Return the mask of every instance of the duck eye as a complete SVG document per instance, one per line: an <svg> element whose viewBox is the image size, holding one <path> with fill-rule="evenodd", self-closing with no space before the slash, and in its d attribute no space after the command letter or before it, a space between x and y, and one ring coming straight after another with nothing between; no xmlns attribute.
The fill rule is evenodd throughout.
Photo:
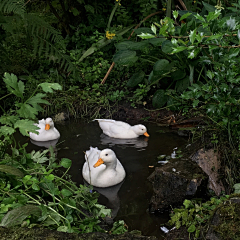
<svg viewBox="0 0 240 240"><path fill-rule="evenodd" d="M105 154L105 156L108 156L108 154Z"/></svg>

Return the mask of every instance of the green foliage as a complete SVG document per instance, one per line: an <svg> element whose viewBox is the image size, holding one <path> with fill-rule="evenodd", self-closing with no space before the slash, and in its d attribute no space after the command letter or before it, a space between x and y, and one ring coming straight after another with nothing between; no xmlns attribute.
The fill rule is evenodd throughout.
<svg viewBox="0 0 240 240"><path fill-rule="evenodd" d="M5 54L0 56L0 58L4 64L1 65L1 72L8 70L10 70L14 69L14 66L10 69L8 65L12 61L15 61L17 57L23 57L24 52L25 50L27 54L31 55L30 59L34 62L34 57L39 56L44 56L49 59L59 64L60 67L65 69L68 71L75 71L74 66L71 62L69 58L64 52L66 48L63 39L60 32L54 28L42 18L39 14L29 13L26 12L26 5L24 1L13 1L15 0L5 1L5 0L0 2L0 15L1 17L0 26L5 32L5 37L0 45L0 52L5 52ZM21 53L19 52L20 56L18 56L14 50L16 46L21 49ZM23 61L25 59L18 59L21 65L26 65ZM29 59L27 59L28 62L30 63ZM26 58L25 54L23 58ZM14 63L12 62L12 66Z"/></svg>
<svg viewBox="0 0 240 240"><path fill-rule="evenodd" d="M179 209L175 208L168 223L171 225L175 225L177 229L181 227L182 226L186 226L187 229L189 233L193 235L194 239L196 239L199 237L200 231L208 222L215 210L218 206L226 201L229 197L230 196L226 195L219 198L220 199L213 197L208 201L204 203L203 203L199 200L185 200L183 203L184 207L183 207Z"/></svg>
<svg viewBox="0 0 240 240"><path fill-rule="evenodd" d="M0 154L1 158L0 167L0 226L9 227L20 225L23 227L44 227L70 233L74 232L79 233L96 232L94 231L107 232L103 228L103 219L107 216L111 216L111 210L97 203L98 199L98 193L94 192L92 186L87 187L82 185L78 186L71 181L71 177L67 173L72 164L71 160L67 158L63 158L58 162L52 147L43 151L33 151L27 154L26 149L27 143L21 147L16 148L16 143L13 135L18 127L23 135L28 136L29 131L36 132L37 128L31 119L35 119L38 113L42 109L39 104L47 104L48 102L42 98L47 96L41 93L36 93L39 89L46 93L53 93L53 90L61 90L61 86L56 83L40 83L30 97L26 99L24 92L25 86L23 82L18 80L14 74L5 73L4 80L7 88L10 93L1 99L5 98L11 95L15 95L16 101L11 109L0 118L0 122L2 125L0 129L1 138L0 143ZM122 233L126 231L123 220L115 223L111 231L116 234ZM11 155L5 152L11 144ZM67 169L63 173L62 169Z"/></svg>
<svg viewBox="0 0 240 240"><path fill-rule="evenodd" d="M97 204L98 193L92 191L92 187L81 186L77 187L69 178L68 173L63 173L64 178L54 173L57 169L63 166L68 168L72 165L69 159L63 158L59 165L56 161L55 155L52 148L42 152L33 152L30 154L26 153L25 148L21 149L11 149L19 153L12 158L6 154L0 166L1 190L0 196L1 206L0 214L1 226L9 227L19 225L31 227L36 226L43 226L60 231L69 232L79 232L104 231L99 225L101 217L110 216L110 210L101 205ZM48 166L42 164L48 160ZM50 151L51 157L46 157Z"/></svg>
<svg viewBox="0 0 240 240"><path fill-rule="evenodd" d="M239 48L240 30L239 18L233 8L222 9L220 5L214 6L204 2L202 11L195 12L189 11L173 11L174 18L180 21L178 26L175 25L175 21L168 16L143 31L135 32L142 40L137 39L137 42L127 41L120 42L116 45L117 51L113 58L116 63L122 65L136 65L140 61L148 62L152 69L144 68L145 75L148 75L148 81L145 82L149 88L149 92L152 96L152 103L155 108L160 108L165 106L173 110L181 110L185 113L192 109L197 110L205 115L221 129L228 132L231 145L236 147L236 143L239 144L240 128L239 101L238 96L240 85L239 87L240 71L237 67L239 60L240 52ZM135 87L141 79L135 74L129 79L128 87ZM234 3L234 7L240 8L240 4Z"/></svg>
<svg viewBox="0 0 240 240"><path fill-rule="evenodd" d="M0 136L6 137L15 133L17 129L25 136L29 136L29 132L35 132L39 128L34 125L34 121L38 113L43 110L40 104L49 104L47 100L43 99L47 94L39 93L35 94L40 86L44 92L53 92L52 88L56 90L61 90L61 86L56 83L43 83L38 86L32 94L32 96L25 100L24 93L24 89L25 87L23 82L18 80L16 76L13 74L4 73L4 79L3 79L10 94L7 95L1 98L2 99L6 97L11 94L15 95L18 98L14 104L15 108L13 112L6 113L0 117L0 123L5 125L0 127Z"/></svg>

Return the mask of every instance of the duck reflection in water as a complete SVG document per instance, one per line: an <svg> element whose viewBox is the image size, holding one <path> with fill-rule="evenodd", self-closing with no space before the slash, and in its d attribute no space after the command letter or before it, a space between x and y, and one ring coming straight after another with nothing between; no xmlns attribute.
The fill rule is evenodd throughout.
<svg viewBox="0 0 240 240"><path fill-rule="evenodd" d="M106 221L109 223L111 223L116 216L120 208L120 199L118 195L118 193L124 181L122 181L122 182L116 185L109 187L105 188L93 187L93 190L97 191L100 194L107 198L108 202L105 204L104 205L108 208L112 210L111 213L111 218L108 218L107 216ZM83 182L87 185L90 185L85 181Z"/></svg>
<svg viewBox="0 0 240 240"><path fill-rule="evenodd" d="M57 155L57 150L56 145L59 139L58 137L58 139L47 141L35 141L31 139L30 140L31 143L35 145L40 147L44 147L48 149L51 147L53 147L53 149L56 157ZM50 151L49 154L51 154Z"/></svg>
<svg viewBox="0 0 240 240"><path fill-rule="evenodd" d="M111 147L115 145L122 147L122 148L128 145L131 147L142 149L142 148L146 148L148 146L148 142L149 138L139 137L140 138L126 139L122 139L112 138L102 133L100 136L100 138L101 144L110 146Z"/></svg>

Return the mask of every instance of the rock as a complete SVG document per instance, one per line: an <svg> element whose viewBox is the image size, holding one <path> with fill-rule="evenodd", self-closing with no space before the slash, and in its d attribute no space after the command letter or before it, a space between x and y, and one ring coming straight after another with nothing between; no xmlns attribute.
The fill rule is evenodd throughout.
<svg viewBox="0 0 240 240"><path fill-rule="evenodd" d="M68 119L69 119L69 117L67 113L63 112L62 112L60 113L59 113L54 116L52 117L54 118L52 118L54 122L64 121Z"/></svg>
<svg viewBox="0 0 240 240"><path fill-rule="evenodd" d="M80 234L72 233L67 233L55 231L54 230L35 228L10 228L0 227L0 232L1 240L23 240L21 239L28 240L157 240L157 238L153 236L144 236L128 233L117 235L112 235L110 234L97 232Z"/></svg>
<svg viewBox="0 0 240 240"><path fill-rule="evenodd" d="M210 240L236 240L240 239L240 198L238 193L238 197L234 197L219 206L215 212L209 225L208 231L205 239Z"/></svg>
<svg viewBox="0 0 240 240"><path fill-rule="evenodd" d="M154 194L151 199L150 206L150 212L161 211L167 209L171 206L179 204L182 204L183 200L188 196L194 196L197 192L199 193L207 184L207 176L197 164L189 159L171 159L168 163L160 167L156 167L154 172L147 178L153 184L153 188Z"/></svg>
<svg viewBox="0 0 240 240"><path fill-rule="evenodd" d="M217 196L219 196L222 191L225 191L225 189L221 181L220 179L219 181L219 176L218 171L220 170L220 166L219 157L218 153L213 150L215 149L204 150L203 148L199 150L196 153L189 157L196 162L209 177L209 180L208 187L214 191Z"/></svg>
<svg viewBox="0 0 240 240"><path fill-rule="evenodd" d="M186 227L182 226L178 229L175 228L175 229L168 232L165 239L163 240L189 240L189 234Z"/></svg>

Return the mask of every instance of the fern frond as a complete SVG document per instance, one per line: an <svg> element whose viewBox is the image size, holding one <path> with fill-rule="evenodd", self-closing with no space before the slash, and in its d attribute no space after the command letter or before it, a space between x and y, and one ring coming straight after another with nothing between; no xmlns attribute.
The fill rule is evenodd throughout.
<svg viewBox="0 0 240 240"><path fill-rule="evenodd" d="M0 0L0 12L7 13L12 13L17 14L23 17L25 12L26 12L26 9L24 0Z"/></svg>

